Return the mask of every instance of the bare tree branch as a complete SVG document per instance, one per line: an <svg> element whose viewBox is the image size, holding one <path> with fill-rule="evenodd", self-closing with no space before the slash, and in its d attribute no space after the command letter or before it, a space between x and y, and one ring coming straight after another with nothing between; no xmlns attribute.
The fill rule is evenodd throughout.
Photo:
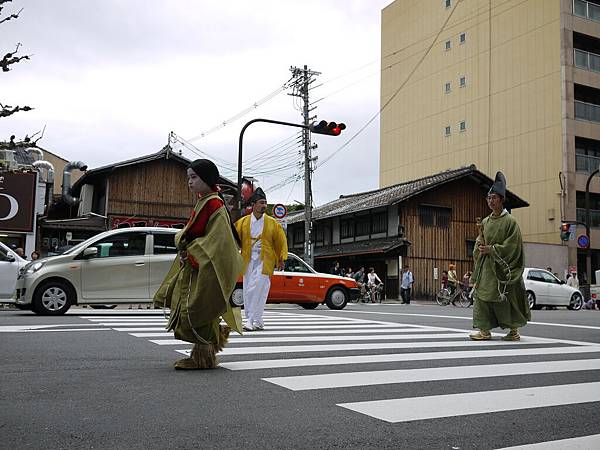
<svg viewBox="0 0 600 450"><path fill-rule="evenodd" d="M9 105L4 105L0 103L0 118L9 116L20 111L29 111L33 109L35 109L28 106L17 106L13 107Z"/></svg>
<svg viewBox="0 0 600 450"><path fill-rule="evenodd" d="M18 43L14 52L10 52L4 55L0 62L0 66L3 72L7 72L10 70L9 65L17 63L22 60L25 59L29 60L31 55L26 55L18 57L14 55L18 52L19 48L22 44Z"/></svg>
<svg viewBox="0 0 600 450"><path fill-rule="evenodd" d="M12 14L6 17L7 18L0 19L0 24L7 21L18 18L20 13L24 10L23 9L22 7L16 14Z"/></svg>

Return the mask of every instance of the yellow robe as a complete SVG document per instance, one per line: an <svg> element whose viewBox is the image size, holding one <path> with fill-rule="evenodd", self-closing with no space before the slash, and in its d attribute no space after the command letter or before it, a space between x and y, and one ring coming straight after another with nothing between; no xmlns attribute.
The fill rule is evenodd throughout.
<svg viewBox="0 0 600 450"><path fill-rule="evenodd" d="M208 344L206 343L220 344L219 324L222 316L231 329L241 334L242 330L240 308L231 307L229 300L242 267L243 262L229 223L229 216L224 208L219 208L210 218L206 226L205 234L189 243L184 243L182 238L193 223L191 220L185 228L176 234L175 241L179 251L187 251L198 263L198 269L194 269L188 260L182 266L177 256L171 268L154 297L154 305L171 309L167 330L173 330L177 339L195 343ZM199 199L194 209L197 217L206 203L213 198L218 198L217 194L210 194Z"/></svg>
<svg viewBox="0 0 600 450"><path fill-rule="evenodd" d="M264 217L264 227L261 236L261 251L260 258L263 263L263 267L262 274L271 276L278 261L287 259L288 254L287 245L287 239L282 227L275 219L265 214ZM252 241L250 227L252 214L248 214L237 221L235 225L242 242L242 247L241 252L243 260L243 270L239 273L245 273L252 253Z"/></svg>

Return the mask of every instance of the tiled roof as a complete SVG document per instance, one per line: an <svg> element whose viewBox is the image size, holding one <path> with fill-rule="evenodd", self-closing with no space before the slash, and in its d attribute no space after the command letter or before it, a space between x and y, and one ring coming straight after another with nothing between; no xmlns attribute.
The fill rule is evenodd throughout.
<svg viewBox="0 0 600 450"><path fill-rule="evenodd" d="M314 253L315 258L321 258L338 257L351 255L355 255L379 253L386 253L404 245L412 245L409 241L403 238L396 236L393 237L367 240L341 244L325 247L319 247L315 248Z"/></svg>
<svg viewBox="0 0 600 450"><path fill-rule="evenodd" d="M449 182L462 178L470 177L487 189L493 184L493 180L477 169L475 165L468 166L442 172L429 176L370 191L347 195L342 195L337 199L313 209L312 214L313 220L320 220L328 218L391 205L402 202L416 195ZM507 190L507 200L512 208L529 206L527 202ZM288 216L288 224L304 221L304 216L302 210Z"/></svg>

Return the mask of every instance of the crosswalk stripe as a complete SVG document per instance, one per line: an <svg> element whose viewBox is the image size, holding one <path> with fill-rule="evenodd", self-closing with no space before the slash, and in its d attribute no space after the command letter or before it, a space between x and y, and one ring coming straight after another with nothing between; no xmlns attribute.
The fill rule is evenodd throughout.
<svg viewBox="0 0 600 450"><path fill-rule="evenodd" d="M252 333L252 336L270 336L293 335L336 335L341 334L352 335L372 333L378 334L393 333L407 333L414 335L427 332L438 331L436 328L425 328L421 329L409 328L380 328L378 329L357 329L335 330L325 330L321 329L311 330L295 330L261 331L256 333ZM168 332L163 329L162 332L148 333L144 332L140 333L129 333L135 337L159 337L172 334L172 332ZM240 339L247 339L248 334L247 333L243 336L235 335L230 335L230 341Z"/></svg>
<svg viewBox="0 0 600 450"><path fill-rule="evenodd" d="M411 353L400 353L376 355L360 355L336 357L303 358L287 359L255 360L228 362L220 363L221 366L230 370L245 370L299 367L356 364L391 362L435 360L481 358L487 358L513 356L549 355L570 354L600 353L600 346L584 346L580 347L523 348L519 349L460 351Z"/></svg>
<svg viewBox="0 0 600 450"><path fill-rule="evenodd" d="M460 366L412 369L406 369L354 372L263 378L266 381L294 391L339 388L361 386L389 384L398 384L418 382L482 378L492 377L580 371L589 370L600 370L600 359L585 359L581 360L551 361L520 363Z"/></svg>
<svg viewBox="0 0 600 450"><path fill-rule="evenodd" d="M326 330L343 330L374 329L372 330L381 329L388 329L397 327L397 324L390 323L386 325L379 324L341 325L327 325ZM295 326L293 325L285 325L281 326L269 326L268 329L260 333L265 333L272 330L323 330L324 327L321 325ZM120 327L112 328L116 331L128 332L143 331L165 331L164 327ZM438 330L440 328L434 327L424 327L423 330L428 331ZM412 328L410 329L420 330L420 328ZM166 320L163 324L166 325Z"/></svg>
<svg viewBox="0 0 600 450"><path fill-rule="evenodd" d="M528 344L539 344L540 342L536 338L528 337L519 342L487 341L479 343L475 343L471 341L433 341L411 342L390 342L368 343L337 344L323 345L256 346L248 347L227 347L219 354L223 356L233 355L256 354L290 353L309 352L342 351L392 349L423 348L460 347L473 347L498 346L505 345L510 346ZM181 340L177 342L181 345Z"/></svg>
<svg viewBox="0 0 600 450"><path fill-rule="evenodd" d="M476 392L385 400L343 403L338 404L338 406L388 422L395 423L436 418L460 416L556 406L595 402L600 401L600 382L557 385L527 388Z"/></svg>
<svg viewBox="0 0 600 450"><path fill-rule="evenodd" d="M563 439L559 440L542 442L533 444L522 445L502 448L496 450L595 450L600 449L600 434L585 436L575 438Z"/></svg>
<svg viewBox="0 0 600 450"><path fill-rule="evenodd" d="M247 337L247 335L236 337L231 335L230 343L240 344L253 343L284 342L292 342L345 341L392 340L427 339L465 338L465 336L457 333L445 334L437 333L439 334L409 335L405 334L368 336L359 335L329 336L303 336L283 337L279 336L263 337ZM151 342L161 345L181 345L181 341L176 339L169 339L167 340L151 340Z"/></svg>

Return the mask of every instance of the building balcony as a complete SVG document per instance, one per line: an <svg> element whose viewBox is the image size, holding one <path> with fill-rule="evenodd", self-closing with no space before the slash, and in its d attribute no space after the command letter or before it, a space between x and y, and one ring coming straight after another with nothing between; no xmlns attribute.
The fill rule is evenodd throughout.
<svg viewBox="0 0 600 450"><path fill-rule="evenodd" d="M578 120L583 120L596 123L600 123L600 105L576 100L574 103L575 105L575 118Z"/></svg>
<svg viewBox="0 0 600 450"><path fill-rule="evenodd" d="M596 157L587 155L582 155L578 154L576 157L576 172L583 172L589 174L600 167L600 157Z"/></svg>
<svg viewBox="0 0 600 450"><path fill-rule="evenodd" d="M590 52L578 49L574 49L574 61L575 67L586 70L594 72L600 73L600 55Z"/></svg>
<svg viewBox="0 0 600 450"><path fill-rule="evenodd" d="M573 0L573 15L584 18L590 20L600 22L600 5L590 2L583 0Z"/></svg>

